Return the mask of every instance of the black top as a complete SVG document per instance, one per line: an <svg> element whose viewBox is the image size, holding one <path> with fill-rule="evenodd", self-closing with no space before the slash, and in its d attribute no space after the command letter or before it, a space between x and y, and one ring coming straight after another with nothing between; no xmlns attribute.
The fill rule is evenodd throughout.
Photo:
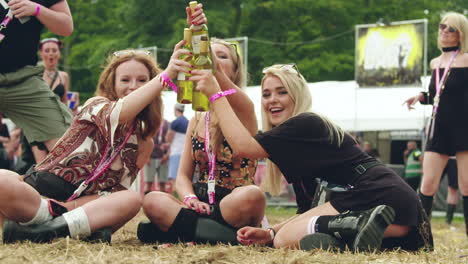
<svg viewBox="0 0 468 264"><path fill-rule="evenodd" d="M468 116L468 67L461 68L451 68L445 84L445 88L441 92L438 110L436 119L445 124L456 126L465 124L467 122L460 122L460 117L464 117ZM425 93L425 99L420 103L427 104L433 104L433 100L436 93L435 80L435 70L434 68L429 87L429 93ZM441 79L445 69L439 69L439 75Z"/></svg>
<svg viewBox="0 0 468 264"><path fill-rule="evenodd" d="M53 90L54 93L57 94L60 99L64 96L65 92L65 88L59 73L57 70L51 82L50 87L52 89L54 84L58 78L59 82L59 84Z"/></svg>
<svg viewBox="0 0 468 264"><path fill-rule="evenodd" d="M328 137L328 130L323 120L315 114L311 113L304 113L291 118L280 125L267 132L256 135L255 138L268 154L270 160L278 166L288 182L293 184L299 209L298 212L302 212L301 208L309 208L317 185L315 178L319 178L328 182L341 185L353 184L353 169L358 165L367 162L376 161L360 148L355 141L349 134L345 133L343 143L338 147L336 143L331 143Z"/></svg>
<svg viewBox="0 0 468 264"><path fill-rule="evenodd" d="M15 18L11 21L6 29L2 30L1 33L5 35L5 39L0 44L0 73L6 73L15 71L27 65L36 65L38 60L37 55L38 46L41 32L44 26L36 17L30 17L29 21L23 24L21 24L19 20ZM31 0L48 8L63 0ZM3 20L8 12L0 4L0 20Z"/></svg>

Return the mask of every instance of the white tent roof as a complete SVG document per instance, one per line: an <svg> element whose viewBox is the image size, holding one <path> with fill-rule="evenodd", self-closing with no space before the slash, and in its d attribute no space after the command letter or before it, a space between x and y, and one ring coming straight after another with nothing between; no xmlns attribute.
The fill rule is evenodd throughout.
<svg viewBox="0 0 468 264"><path fill-rule="evenodd" d="M402 104L405 100L423 90L421 87L368 88L359 88L355 81L327 81L323 82L309 83L309 88L312 95L313 105L312 110L319 113L323 114L346 130L351 131L371 131L394 130L421 130L424 125L424 120L431 114L431 106L423 106L417 103L414 110L410 111ZM259 129L261 129L261 93L260 86L246 87L245 91L255 104L255 110L259 125ZM171 122L174 118L173 109L176 99L176 94L173 92L164 92L163 99L165 106L165 110L164 117ZM185 117L190 118L194 115L190 105L186 105ZM423 86L428 85L429 78L423 78Z"/></svg>

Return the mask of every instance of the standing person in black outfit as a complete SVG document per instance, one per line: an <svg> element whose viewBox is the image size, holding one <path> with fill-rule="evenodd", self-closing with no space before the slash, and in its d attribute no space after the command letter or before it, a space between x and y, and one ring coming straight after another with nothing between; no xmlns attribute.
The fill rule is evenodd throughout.
<svg viewBox="0 0 468 264"><path fill-rule="evenodd" d="M56 38L47 38L41 40L39 45L40 55L45 68L43 75L43 78L49 86L52 91L59 97L62 103L68 106L68 100L67 95L69 91L70 83L69 76L67 72L58 70L58 66L61 55L62 42Z"/></svg>
<svg viewBox="0 0 468 264"><path fill-rule="evenodd" d="M262 100L263 132L253 138L237 117L212 74L193 70L191 80L198 81L197 88L210 97L212 110L220 120L220 127L235 154L251 158L269 158L266 191L275 194L279 192L283 175L294 188L298 205L297 215L267 230L256 227L243 227L237 233L239 241L244 244L266 244L271 243L277 248L286 247L307 249L316 248L326 244L343 248L347 246L354 251L400 247L407 250L415 250L426 247L432 249L432 237L429 224L425 219L425 215L416 194L399 176L363 151L351 136L326 118L310 111L311 98L306 81L294 64L279 64L264 69L265 76L262 80ZM311 204L317 184L316 178L330 189L342 191L332 193L330 201L311 209Z"/></svg>
<svg viewBox="0 0 468 264"><path fill-rule="evenodd" d="M41 77L44 69L36 66L38 60L37 53L40 35L44 27L57 35L68 36L73 32L73 22L69 7L66 0L10 0L8 4L9 9L4 9L3 5L0 5L0 18L3 22L3 28L0 32L0 58L0 112L6 113L13 122L23 129L24 133L31 144L38 142L44 143L49 152L57 141L64 133L71 123L72 115L68 108L59 101Z"/></svg>
<svg viewBox="0 0 468 264"><path fill-rule="evenodd" d="M417 101L423 104L433 104L433 114L428 129L428 139L424 156L423 167L423 176L419 194L424 207L428 215L432 213L433 197L437 190L440 182L440 178L450 156L456 155L458 169L459 189L463 197L465 222L468 236L468 123L465 119L468 115L468 53L468 19L462 14L452 12L445 15L439 24L438 45L442 52L440 56L432 60L430 65L433 72L429 88L429 93L422 92L415 96L410 98L405 102L410 110Z"/></svg>

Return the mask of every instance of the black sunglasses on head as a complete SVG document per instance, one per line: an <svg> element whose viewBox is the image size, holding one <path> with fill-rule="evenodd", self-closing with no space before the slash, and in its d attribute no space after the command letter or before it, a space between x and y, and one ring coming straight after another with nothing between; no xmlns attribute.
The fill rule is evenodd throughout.
<svg viewBox="0 0 468 264"><path fill-rule="evenodd" d="M448 27L448 31L451 33L453 33L457 31L457 29L451 26L449 26L446 24L440 23L439 25L439 29L443 31L444 30Z"/></svg>

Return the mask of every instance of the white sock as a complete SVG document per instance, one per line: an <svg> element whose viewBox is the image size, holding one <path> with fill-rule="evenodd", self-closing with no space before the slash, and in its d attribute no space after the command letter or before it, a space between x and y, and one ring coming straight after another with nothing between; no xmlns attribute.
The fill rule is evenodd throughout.
<svg viewBox="0 0 468 264"><path fill-rule="evenodd" d="M321 216L315 216L311 217L308 223L307 228L307 234L312 234L316 233L315 226L317 219Z"/></svg>
<svg viewBox="0 0 468 264"><path fill-rule="evenodd" d="M87 217L86 213L82 207L79 207L62 215L67 223L69 228L70 236L72 238L83 238L88 237L91 233L88 217Z"/></svg>
<svg viewBox="0 0 468 264"><path fill-rule="evenodd" d="M27 222L20 222L19 224L24 226L36 224L42 224L49 221L53 219L53 217L50 213L49 211L48 204L47 200L41 198L40 206L39 207L37 211L35 217L34 215L33 219Z"/></svg>

